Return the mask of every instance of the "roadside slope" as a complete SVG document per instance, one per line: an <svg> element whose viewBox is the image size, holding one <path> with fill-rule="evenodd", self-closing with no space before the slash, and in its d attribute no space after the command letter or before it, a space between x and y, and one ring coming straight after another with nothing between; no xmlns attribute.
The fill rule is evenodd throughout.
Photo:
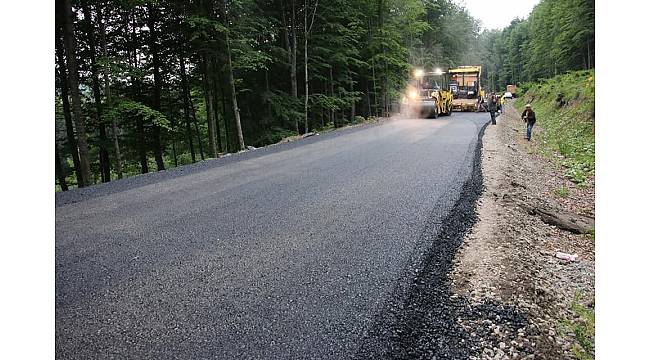
<svg viewBox="0 0 650 360"><path fill-rule="evenodd" d="M522 89L526 94L514 102L515 106L521 113L526 103L532 104L538 119L535 130L534 138L538 146L534 150L564 167L564 175L576 183L589 182L593 178L595 167L595 74L594 70L572 72L536 83L523 84Z"/></svg>
<svg viewBox="0 0 650 360"><path fill-rule="evenodd" d="M545 359L593 358L594 258L594 242L592 234L575 234L548 223L548 220L530 209L545 208L575 218L590 219L594 212L594 191L592 186L577 185L568 179L558 163L538 154L536 142L530 143L524 139L525 128L517 110L509 104L505 115L499 116L497 126L488 126L483 139L482 165L484 191L478 202L477 211L479 220L465 238L463 246L457 255L451 277L455 294L469 298L473 304L495 302L512 307L527 318L527 324L518 328L507 327L493 320L487 320L491 335L479 344L483 348L480 359L530 358ZM568 262L554 257L557 250L578 255L578 262ZM463 324L468 328L477 328L477 323L463 319Z"/></svg>

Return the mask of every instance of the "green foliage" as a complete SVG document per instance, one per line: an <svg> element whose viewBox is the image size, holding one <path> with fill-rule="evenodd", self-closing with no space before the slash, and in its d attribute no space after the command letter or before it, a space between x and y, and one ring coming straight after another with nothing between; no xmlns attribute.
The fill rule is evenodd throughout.
<svg viewBox="0 0 650 360"><path fill-rule="evenodd" d="M515 106L522 110L526 103L532 104L537 116L537 122L543 129L539 135L540 147L544 153L553 158L555 153L561 155L560 163L565 169L565 175L575 183L581 183L594 174L595 168L595 89L594 70L589 71L577 71L555 77L533 85L529 84L525 87L529 90L521 97L515 101Z"/></svg>
<svg viewBox="0 0 650 360"><path fill-rule="evenodd" d="M593 308L586 307L582 303L580 294L577 293L571 305L571 311L577 317L571 321L566 320L560 321L560 331L565 334L570 331L575 338L576 342L572 349L575 357L580 360L593 360L595 357L595 312Z"/></svg>
<svg viewBox="0 0 650 360"><path fill-rule="evenodd" d="M503 31L480 31L480 23L453 0L323 0L306 2L238 0L226 1L206 0L197 2L126 0L112 2L88 0L91 22L82 21L82 11L75 12L77 54L81 76L82 110L87 121L89 162L96 173L99 168L99 148L109 151L111 171L115 170L113 140L108 144L99 142L100 129L93 91L92 69L98 69L101 85L102 119L111 139L113 119L117 125L125 176L140 173L140 157L155 154L167 165L175 165L170 154L177 153L178 164L191 163L191 150L198 159L200 146L207 155L210 139L223 152L239 149L233 104L236 97L244 143L260 146L305 130L305 80L309 83L307 129L338 127L390 115L395 109L413 66L442 67L481 63L489 88L516 82L533 94L524 82L579 68L585 60L588 68L593 61L593 16L593 1L542 0L527 20L515 20ZM574 141L578 136L567 132L556 145L557 151L566 155L568 175L577 180L589 175L594 167L577 165L589 163L590 145ZM65 81L57 77L56 137L63 163L69 163L73 151L67 138L60 98ZM306 40L304 17L314 12L314 25ZM208 108L214 109L216 128L208 125ZM307 52L308 80L304 78L305 39L308 44ZM190 93L190 104L186 105L183 96L186 90ZM104 80L110 80L110 100L106 89ZM563 97L571 105L572 95L567 91ZM63 172L73 176L72 166L67 166ZM181 81L181 59L186 81ZM231 73L235 89L233 94L230 79ZM95 40L93 54L90 40ZM290 76L295 65L295 78Z"/></svg>
<svg viewBox="0 0 650 360"><path fill-rule="evenodd" d="M515 84L522 85L526 82L536 81L542 78L549 78L567 71L593 68L594 60L595 18L594 1L554 0L542 0L533 10L526 20L514 19L510 25L501 31L487 31L480 35L481 46L479 50L485 69L485 83L496 90L504 89L507 84Z"/></svg>
<svg viewBox="0 0 650 360"><path fill-rule="evenodd" d="M273 144L279 142L283 139L289 137L298 135L296 132L279 127L273 127L266 131L258 138L252 144L257 147Z"/></svg>
<svg viewBox="0 0 650 360"><path fill-rule="evenodd" d="M562 198L565 198L569 196L569 189L565 186L561 186L563 187L556 188L554 191L554 193L558 196Z"/></svg>
<svg viewBox="0 0 650 360"><path fill-rule="evenodd" d="M221 38L221 35L228 31L221 23L217 21L204 16L197 15L193 15L185 18L184 23L188 30L188 40L191 42L198 40L208 41L208 39Z"/></svg>
<svg viewBox="0 0 650 360"><path fill-rule="evenodd" d="M165 130L172 131L169 120L162 113L136 101L128 100L119 100L106 115L110 119L116 116L122 123L125 120L142 120L145 124L158 126Z"/></svg>

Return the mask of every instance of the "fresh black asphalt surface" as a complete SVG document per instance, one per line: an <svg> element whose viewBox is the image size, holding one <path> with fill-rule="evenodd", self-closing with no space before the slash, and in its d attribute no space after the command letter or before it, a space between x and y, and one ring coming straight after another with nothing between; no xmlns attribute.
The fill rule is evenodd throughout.
<svg viewBox="0 0 650 360"><path fill-rule="evenodd" d="M336 359L378 357L413 357L407 351L398 354L381 348L403 346L383 337L386 314L396 299L410 298L415 263L431 268L440 262L427 261L437 250L435 239L474 173L480 129L490 120L488 114L458 113L436 119L395 119L376 125L339 131L154 174L150 174L56 195L56 357L62 359L140 359Z"/></svg>

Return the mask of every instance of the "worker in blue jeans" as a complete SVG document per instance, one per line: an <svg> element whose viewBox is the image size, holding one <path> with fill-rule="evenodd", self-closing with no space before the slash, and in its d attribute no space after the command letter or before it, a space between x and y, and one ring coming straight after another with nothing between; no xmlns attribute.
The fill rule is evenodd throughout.
<svg viewBox="0 0 650 360"><path fill-rule="evenodd" d="M527 126L527 130L526 137L528 141L530 141L532 136L532 130L536 120L535 114L532 108L531 104L527 104L526 103L524 112L522 114L522 119L526 122Z"/></svg>

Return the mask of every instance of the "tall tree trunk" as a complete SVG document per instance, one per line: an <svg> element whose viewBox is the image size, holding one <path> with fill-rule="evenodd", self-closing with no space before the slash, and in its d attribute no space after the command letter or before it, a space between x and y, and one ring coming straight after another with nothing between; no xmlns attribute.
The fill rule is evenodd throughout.
<svg viewBox="0 0 650 360"><path fill-rule="evenodd" d="M226 51L227 59L226 66L227 66L226 70L230 87L231 99L233 110L237 134L239 145L240 150L244 150L245 146L241 124L239 108L238 108L236 91L233 74L230 44L229 33L226 30L225 35ZM225 1L221 1L221 7L222 13L224 20L224 24L228 29L228 22Z"/></svg>
<svg viewBox="0 0 650 360"><path fill-rule="evenodd" d="M158 111L161 111L161 92L162 82L160 72L160 62L158 49L156 28L158 16L158 11L155 5L149 4L148 7L149 12L148 21L149 19L150 46L152 57L154 84L153 108ZM158 171L165 170L162 151L161 136L161 129L159 125L153 123L153 131L154 153Z"/></svg>
<svg viewBox="0 0 650 360"><path fill-rule="evenodd" d="M196 158L192 135L190 118L189 89L186 72L183 51L179 55L180 68L181 82L181 89L183 100L183 108L184 118L186 125L186 136L188 140L192 161L194 163L196 162Z"/></svg>
<svg viewBox="0 0 650 360"><path fill-rule="evenodd" d="M265 100L266 108L266 114L264 124L266 127L269 123L272 116L272 110L271 103L268 99L268 96L266 102ZM267 96L271 94L269 76L269 70L265 68L265 89Z"/></svg>
<svg viewBox="0 0 650 360"><path fill-rule="evenodd" d="M292 0L292 18L291 25L292 29L291 60L291 69L290 73L291 87L291 94L294 99L298 99L297 84L297 40L296 23L295 4L295 0ZM295 120L295 128L297 133L299 133L299 121L297 117Z"/></svg>
<svg viewBox="0 0 650 360"><path fill-rule="evenodd" d="M309 132L308 104L309 92L309 88L308 65L308 35L305 30L304 49L304 72L305 80L304 78L305 84L304 82L305 87L304 108L304 128L305 134ZM305 9L305 26L307 17L306 14L307 9Z"/></svg>
<svg viewBox="0 0 650 360"><path fill-rule="evenodd" d="M367 109L367 113L366 117L370 117L372 116L371 101L370 97L369 84L368 79L366 79L366 97Z"/></svg>
<svg viewBox="0 0 650 360"><path fill-rule="evenodd" d="M281 6L282 20L284 31L285 49L287 53L287 60L290 70L290 77L291 95L294 99L297 98L297 88L296 65L296 47L294 46L296 42L295 23L295 0L292 0L292 5L291 30L293 42L290 40L289 33L289 25L286 19L286 12L284 2L284 0L281 0ZM298 133L298 123L296 118L294 126Z"/></svg>
<svg viewBox="0 0 650 360"><path fill-rule="evenodd" d="M178 160L176 148L176 140L174 136L172 134L172 140L171 138L172 146L172 152L174 164L174 168L178 166ZM169 117L173 133L175 133L177 124L176 125L176 120L174 116L170 105L170 109Z"/></svg>
<svg viewBox="0 0 650 360"><path fill-rule="evenodd" d="M308 62L308 41L309 35L313 26L316 12L318 7L318 0L316 0L310 22L308 25L308 0L305 0L304 5L304 72L305 90L304 111L305 133L309 132L308 104L309 92Z"/></svg>
<svg viewBox="0 0 650 360"><path fill-rule="evenodd" d="M81 168L76 138L75 135L69 100L68 87L68 78L67 78L63 44L60 32L60 27L56 26L57 34L56 55L58 63L59 71L58 73L61 85L61 92L62 104L65 122L68 148L72 156L77 184L82 184L82 179Z"/></svg>
<svg viewBox="0 0 650 360"><path fill-rule="evenodd" d="M58 145L55 144L55 170L56 176L59 182L60 188L61 186L62 191L67 191L68 189L68 185L67 185L65 173L64 173L62 164L61 159L59 154Z"/></svg>
<svg viewBox="0 0 650 360"><path fill-rule="evenodd" d="M384 72L381 77L381 81L382 87L380 94L382 101L382 107L383 115L387 114L388 100L388 91L387 87L388 85L387 80L388 68L385 58L386 60L385 48L382 41L380 44L381 51L383 55L384 61ZM384 28L383 30L384 20L384 0L379 0L378 5L379 31L379 35L383 36Z"/></svg>
<svg viewBox="0 0 650 360"><path fill-rule="evenodd" d="M333 68L331 65L329 68L329 74L330 96L334 98L334 87L333 72ZM337 121L336 123L335 113L334 109L329 109L329 117L330 123L331 121L336 129L338 126Z"/></svg>
<svg viewBox="0 0 650 360"><path fill-rule="evenodd" d="M591 69L591 46L590 44L591 40L588 40L587 43L587 69Z"/></svg>
<svg viewBox="0 0 650 360"><path fill-rule="evenodd" d="M218 153L223 153L223 146L221 136L221 129L219 115L218 106L218 102L216 94L218 94L218 85L220 81L219 71L213 71L213 75L214 75L212 84L213 98L213 102L214 102L213 106L215 114L215 133ZM213 65L213 69L217 68L217 64L215 62Z"/></svg>
<svg viewBox="0 0 650 360"><path fill-rule="evenodd" d="M110 161L107 147L108 141L105 125L103 121L103 113L99 78L96 61L96 52L94 28L92 21L92 13L87 1L84 1L82 8L84 19L88 33L89 57L91 67L92 87L95 103L97 124L99 131L99 135L100 149L99 154L101 178L102 182L110 182Z"/></svg>
<svg viewBox="0 0 650 360"><path fill-rule="evenodd" d="M73 15L72 11L71 0L64 0L64 6L65 19L64 24L64 37L66 49L69 83L73 107L74 119L78 140L79 155L82 181L78 185L84 187L92 183L92 176L90 168L89 156L86 131L81 109L81 102L79 90L79 85L78 70L76 56L76 43L73 25Z"/></svg>
<svg viewBox="0 0 650 360"><path fill-rule="evenodd" d="M117 173L118 179L122 179L122 163L119 142L118 138L119 136L119 131L116 117L113 117L112 122L112 136L115 155L115 168ZM106 35L106 31L102 13L101 0L96 5L97 19L100 29L100 42L102 50L102 54L105 59L108 59ZM105 82L104 87L106 99L106 103L108 107L112 106L112 102L110 82L110 72L107 66L105 66L103 72Z"/></svg>
<svg viewBox="0 0 650 360"><path fill-rule="evenodd" d="M137 150L142 174L149 173L147 153L147 145L144 125L142 117L136 117ZM135 15L132 11L125 16L125 25L128 30L129 25L128 22L131 21L130 30L131 28L130 41L131 45L128 50L129 56L129 65L136 69L140 68L137 53L137 39L135 30L136 26ZM132 73L130 76L132 84L131 89L131 97L137 101L140 90L140 79Z"/></svg>
<svg viewBox="0 0 650 360"><path fill-rule="evenodd" d="M224 120L224 130L225 138L226 152L230 152L232 148L232 145L230 141L232 139L229 125L228 124L227 110L226 106L225 91L223 87L223 82L219 81L218 85L219 95L221 100L222 108L222 112Z"/></svg>
<svg viewBox="0 0 650 360"><path fill-rule="evenodd" d="M215 113L212 89L211 80L211 74L212 70L207 55L203 54L202 59L203 81L205 98L208 126L209 156L214 157L218 157L218 153L215 140Z"/></svg>
<svg viewBox="0 0 650 360"><path fill-rule="evenodd" d="M205 160L205 157L203 145L201 137L201 134L198 126L198 122L196 117L196 113L191 96L189 98L189 103L191 111L193 121L197 137L199 148L201 159L201 160Z"/></svg>
<svg viewBox="0 0 650 360"><path fill-rule="evenodd" d="M356 101L353 94L354 92L354 82L353 77L351 71L348 70L348 75L350 79L350 91L352 99L351 102L350 117L350 121L353 122L355 118L356 112L356 108L355 110L356 105Z"/></svg>

